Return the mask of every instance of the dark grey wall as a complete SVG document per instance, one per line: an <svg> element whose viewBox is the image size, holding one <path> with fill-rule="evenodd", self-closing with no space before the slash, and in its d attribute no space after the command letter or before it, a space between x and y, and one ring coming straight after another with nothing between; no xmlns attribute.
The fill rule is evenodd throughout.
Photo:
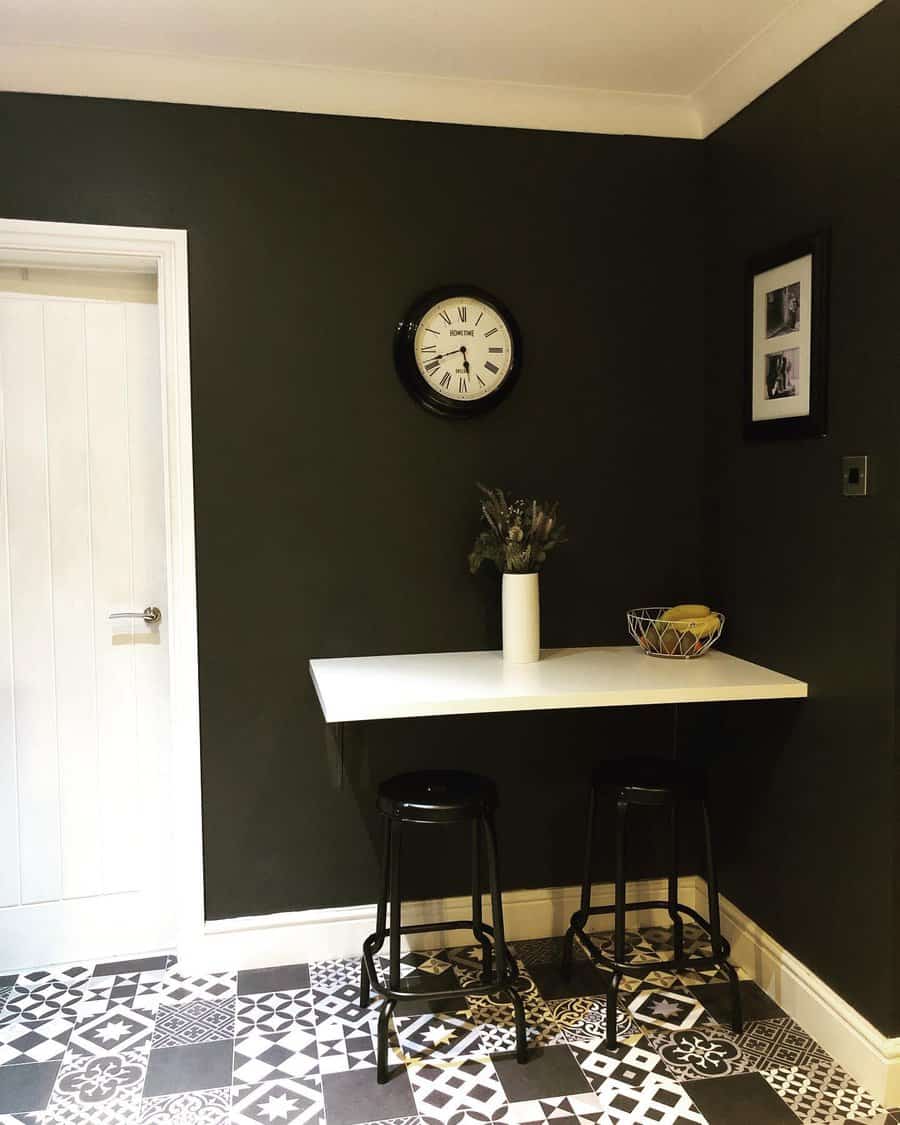
<svg viewBox="0 0 900 1125"><path fill-rule="evenodd" d="M708 176L706 585L729 615L729 648L810 681L809 703L779 713L779 726L770 723L769 708L721 709L712 754L722 802L737 791L724 852L723 891L887 1034L900 1033L896 886L897 760L895 750L898 412L897 373L900 333L896 211L900 190L900 73L895 62L900 36L900 2L888 0L704 142ZM821 225L832 227L830 428L827 439L752 444L741 436L741 390L744 360L743 275L746 258ZM873 494L863 501L843 498L840 489L840 456L867 452L872 460Z"/></svg>
<svg viewBox="0 0 900 1125"><path fill-rule="evenodd" d="M543 580L544 639L549 645L623 642L623 609L635 603L696 598L702 411L701 149L698 143L385 122L9 94L0 99L0 214L26 218L179 227L189 230L207 912L211 918L372 901L376 882L374 781L408 765L468 765L499 777L504 803L500 824L507 887L574 882L579 863L584 775L594 754L649 744L668 749L672 718L666 711L480 718L375 724L350 732L351 785L341 794L328 786L320 715L306 671L309 657L496 647L498 579L468 576L464 559L477 528L476 479L560 499L573 539L549 565ZM428 416L407 397L391 367L392 328L411 300L431 285L467 279L497 293L516 314L524 339L525 368L514 394L496 413L464 424ZM469 865L442 840L428 853L425 839L410 857L409 894L438 895L463 889ZM634 872L658 870L652 847L636 849Z"/></svg>

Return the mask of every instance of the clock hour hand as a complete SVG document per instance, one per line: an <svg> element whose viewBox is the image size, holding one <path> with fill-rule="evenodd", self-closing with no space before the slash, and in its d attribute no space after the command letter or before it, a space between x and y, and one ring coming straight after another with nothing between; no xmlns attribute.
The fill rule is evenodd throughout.
<svg viewBox="0 0 900 1125"><path fill-rule="evenodd" d="M467 350L465 346L461 346L459 350L463 356L463 368L467 375L469 374L470 368L467 358Z"/></svg>

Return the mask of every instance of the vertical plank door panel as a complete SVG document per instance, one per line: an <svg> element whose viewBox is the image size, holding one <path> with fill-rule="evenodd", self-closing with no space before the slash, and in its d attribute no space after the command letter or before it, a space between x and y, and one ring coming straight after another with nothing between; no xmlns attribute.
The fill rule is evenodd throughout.
<svg viewBox="0 0 900 1125"><path fill-rule="evenodd" d="M0 856L4 857L0 867L0 907L18 905L20 889L17 753L11 623L9 558L8 547L9 532L7 519L8 497L5 439L6 420L5 390L7 363L5 353L3 306L0 302Z"/></svg>
<svg viewBox="0 0 900 1125"><path fill-rule="evenodd" d="M132 558L127 385L125 373L126 340L124 307L119 304L85 303L85 329L94 585L97 593L94 624L97 660L98 724L100 776L100 810L104 871L103 888L106 893L131 889L137 885L138 798L142 782L136 755L136 704L134 690L133 626L127 622L109 622L109 612L137 610L132 572Z"/></svg>
<svg viewBox="0 0 900 1125"><path fill-rule="evenodd" d="M54 670L51 570L48 493L46 412L43 343L43 309L40 303L6 297L0 304L0 332L3 338L4 364L4 426L9 544L9 580L11 592L11 629L18 759L21 902L33 903L60 898L62 889L59 838L59 787Z"/></svg>
<svg viewBox="0 0 900 1125"><path fill-rule="evenodd" d="M145 793L159 793L164 803L171 766L169 758L169 696L167 651L168 631L166 558L161 546L165 541L165 510L163 488L163 437L162 398L159 377L159 322L155 305L134 302L126 304L126 348L125 367L127 379L135 609L151 604L161 606L164 616L159 626L136 622L133 632L137 725L136 729L138 760ZM159 902L172 907L166 884L171 872L159 861L160 855L172 855L171 839L174 828L171 817L159 817L140 834L147 886L155 881Z"/></svg>
<svg viewBox="0 0 900 1125"><path fill-rule="evenodd" d="M80 302L47 300L44 304L44 326L53 593L55 665L60 778L62 891L65 898L98 894L104 889L100 829L102 811L98 805L99 783L95 665L91 527L91 498L88 463L87 412L84 336L84 307Z"/></svg>

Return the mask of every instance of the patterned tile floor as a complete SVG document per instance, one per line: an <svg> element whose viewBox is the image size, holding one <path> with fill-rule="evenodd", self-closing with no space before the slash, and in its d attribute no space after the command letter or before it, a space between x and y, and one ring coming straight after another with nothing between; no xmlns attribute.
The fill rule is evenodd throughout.
<svg viewBox="0 0 900 1125"><path fill-rule="evenodd" d="M515 1063L512 1008L481 996L468 1002L415 1000L397 1007L392 1034L392 1078L382 1087L374 1081L376 1003L366 1012L357 1007L358 961L343 960L187 977L168 958L59 968L0 978L0 1125L393 1125L740 1125L900 1123L900 1111L879 1107L805 1032L748 980L742 982L746 1024L739 1037L728 1026L728 989L717 973L653 973L645 989L623 992L617 1017L621 1043L614 1053L603 1048L605 976L580 953L569 982L559 975L560 938L517 942L529 1028L530 1058L525 1066ZM405 954L402 972L414 988L441 989L475 979L478 947ZM668 930L649 929L628 935L631 958L672 957ZM686 935L700 953L702 934L687 926Z"/></svg>

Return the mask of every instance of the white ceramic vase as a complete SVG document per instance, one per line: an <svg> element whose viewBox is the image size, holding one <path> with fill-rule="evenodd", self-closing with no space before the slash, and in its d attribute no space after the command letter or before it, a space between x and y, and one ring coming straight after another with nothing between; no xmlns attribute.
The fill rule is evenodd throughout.
<svg viewBox="0 0 900 1125"><path fill-rule="evenodd" d="M516 664L524 664L538 661L540 656L540 624L539 573L528 573L522 574L504 573L502 579L502 621L503 655L506 662Z"/></svg>

